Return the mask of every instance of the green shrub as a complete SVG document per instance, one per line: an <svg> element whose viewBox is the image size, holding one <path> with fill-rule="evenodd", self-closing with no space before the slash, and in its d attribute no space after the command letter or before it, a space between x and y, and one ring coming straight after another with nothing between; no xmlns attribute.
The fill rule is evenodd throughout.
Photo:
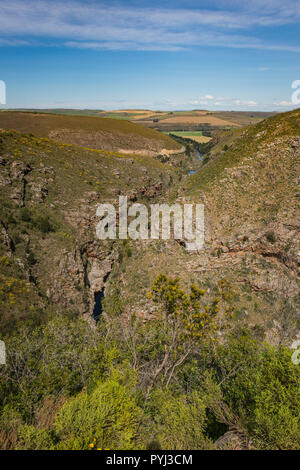
<svg viewBox="0 0 300 470"><path fill-rule="evenodd" d="M212 444L208 438L204 435L206 424L206 407L198 392L195 391L188 395L178 395L171 392L171 390L155 390L151 395L147 411L152 418L152 430L153 439L149 442L149 446L153 441L160 444L162 449L188 450L209 449Z"/></svg>
<svg viewBox="0 0 300 470"><path fill-rule="evenodd" d="M27 222L31 221L31 214L28 208L24 207L23 207L20 212L20 219L25 222Z"/></svg>
<svg viewBox="0 0 300 470"><path fill-rule="evenodd" d="M21 425L18 430L18 442L16 450L44 450L51 449L53 445L53 440L51 432L43 429L38 429L31 425Z"/></svg>
<svg viewBox="0 0 300 470"><path fill-rule="evenodd" d="M43 233L47 233L52 232L54 231L54 227L51 222L49 216L38 216L34 219L34 223L35 227Z"/></svg>
<svg viewBox="0 0 300 470"><path fill-rule="evenodd" d="M219 421L224 423L232 429L238 430L253 447L261 449L298 449L300 444L300 433L299 418L300 402L299 389L300 375L299 366L294 365L291 360L291 351L284 348L277 349L268 345L262 347L250 337L242 336L237 340L231 341L227 347L220 346L214 359L218 365L214 372L215 376L215 383L221 383L221 386L212 386L209 395L208 404Z"/></svg>
<svg viewBox="0 0 300 470"><path fill-rule="evenodd" d="M141 412L128 388L120 383L120 377L116 371L112 376L102 383L98 383L96 387L90 394L83 392L76 397L69 400L63 407L56 418L55 425L55 430L60 441L56 448L63 449L73 449L77 450L82 449L98 448L105 449L122 449L126 450L135 448L135 441L137 430L138 418Z"/></svg>
<svg viewBox="0 0 300 470"><path fill-rule="evenodd" d="M270 231L266 233L265 236L268 241L273 244L274 243L276 242L276 237L274 232L272 231Z"/></svg>

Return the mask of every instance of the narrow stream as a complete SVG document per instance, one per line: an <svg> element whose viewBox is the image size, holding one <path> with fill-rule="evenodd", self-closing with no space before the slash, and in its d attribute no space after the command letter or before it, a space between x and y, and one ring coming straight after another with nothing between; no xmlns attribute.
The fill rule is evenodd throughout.
<svg viewBox="0 0 300 470"><path fill-rule="evenodd" d="M198 162L200 163L202 160L201 153L198 151L196 151L196 153L198 157ZM191 175L195 173L196 169L193 169L189 171L190 176Z"/></svg>
<svg viewBox="0 0 300 470"><path fill-rule="evenodd" d="M102 304L104 296L104 286L103 289L99 291L94 292L94 305L93 312L92 316L95 321L98 322L101 315L103 311L103 307ZM202 160L201 154L197 149L195 152L197 156L197 161L198 159L197 165L195 168L190 170L189 173L190 175L194 174L197 169L197 167Z"/></svg>

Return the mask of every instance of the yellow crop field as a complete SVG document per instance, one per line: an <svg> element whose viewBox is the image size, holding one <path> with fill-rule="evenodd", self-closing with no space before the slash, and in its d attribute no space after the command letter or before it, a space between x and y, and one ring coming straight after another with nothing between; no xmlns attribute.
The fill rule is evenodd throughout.
<svg viewBox="0 0 300 470"><path fill-rule="evenodd" d="M188 138L195 141L199 143L206 143L210 141L211 139L211 137L203 136L192 136L194 135L188 137Z"/></svg>
<svg viewBox="0 0 300 470"><path fill-rule="evenodd" d="M204 116L196 115L185 115L183 116L177 116L165 119L163 121L164 124L203 124L208 123L214 126L228 126L239 127L239 125L219 118L217 118L212 115L202 115Z"/></svg>

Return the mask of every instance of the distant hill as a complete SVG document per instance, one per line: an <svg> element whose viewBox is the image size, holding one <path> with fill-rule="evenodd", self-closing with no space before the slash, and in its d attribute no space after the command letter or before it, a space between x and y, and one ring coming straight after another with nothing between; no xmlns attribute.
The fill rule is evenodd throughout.
<svg viewBox="0 0 300 470"><path fill-rule="evenodd" d="M0 128L7 130L14 130L25 133L30 133L37 137L47 137L63 143L79 145L90 148L129 153L136 153L148 155L154 155L162 153L177 153L181 151L181 146L168 136L140 125L124 120L98 118L87 116L77 116L9 111L4 111L0 113Z"/></svg>

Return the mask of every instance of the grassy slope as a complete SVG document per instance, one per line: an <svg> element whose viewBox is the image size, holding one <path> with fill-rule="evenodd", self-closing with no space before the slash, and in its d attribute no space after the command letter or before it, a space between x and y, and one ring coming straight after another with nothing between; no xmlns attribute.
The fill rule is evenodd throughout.
<svg viewBox="0 0 300 470"><path fill-rule="evenodd" d="M198 202L205 201L206 221L206 242L207 253L216 259L210 263L217 272L223 272L237 283L244 285L246 294L250 299L250 304L240 311L247 310L248 319L257 319L260 305L266 319L270 326L286 299L296 301L298 289L297 260L300 246L299 235L299 190L298 181L300 153L300 110L277 115L243 131L235 131L221 140L213 150L211 159L189 179L186 186L185 197Z"/></svg>
<svg viewBox="0 0 300 470"><path fill-rule="evenodd" d="M297 274L297 257L300 247L297 229L299 194L298 180L299 164L300 110L275 116L253 127L224 134L213 149L211 161L202 166L195 174L185 179L185 189L180 185L179 194L183 200L205 203L205 249L198 253L188 253L174 241L153 243L134 251L136 244L131 242L133 255L126 263L120 284L124 298L129 299L126 307L142 315L146 310L144 298L146 291L158 272L180 276L184 282L200 282L205 287L210 287L219 279L224 277L232 282L235 293L233 299L236 310L235 321L247 324L256 329L259 334L267 334L269 341L277 341L280 334L276 326L286 324L284 330L289 338L289 327L292 331L291 338L297 329L297 293L299 289ZM223 150L225 144L229 147L227 151ZM285 321L286 314L291 316Z"/></svg>
<svg viewBox="0 0 300 470"><path fill-rule="evenodd" d="M93 116L125 120L140 122L156 119L162 121L171 117L189 116L210 115L230 122L234 124L245 126L246 125L255 124L266 118L276 115L276 112L272 112L228 111L208 111L202 110L176 111L172 112L166 111L134 110L135 109L112 111L94 110L84 109L86 110L74 109L59 109L17 109L14 111L23 112L32 112L40 114L42 113L79 116Z"/></svg>
<svg viewBox="0 0 300 470"><path fill-rule="evenodd" d="M128 121L114 119L98 118L87 116L72 116L48 114L42 114L15 112L8 112L0 112L0 128L8 130L13 129L20 132L31 133L38 137L48 137L51 131L56 131L60 129L68 129L73 131L94 133L99 132L105 133L107 136L111 136L111 150L115 150L113 140L115 136L122 137L121 143L125 144L127 140L140 139L153 143L160 148L175 149L180 147L176 142L167 136L156 131ZM82 145L86 144L83 137ZM137 142L133 142L133 150L136 143Z"/></svg>
<svg viewBox="0 0 300 470"><path fill-rule="evenodd" d="M224 169L236 166L240 161L246 157L250 157L258 152L259 148L273 143L277 139L300 135L300 110L287 113L277 115L272 118L263 121L254 126L250 127L246 130L237 130L226 135L221 139L212 152L213 156L217 155L217 158L212 158L206 165L201 168L201 172L197 172L190 180L187 187L190 194L206 188L208 184L217 179L222 177ZM225 146L230 147L224 152Z"/></svg>
<svg viewBox="0 0 300 470"><path fill-rule="evenodd" d="M240 125L245 126L253 124L256 124L261 121L276 114L276 112L248 112L228 111L215 111L214 114L215 117L219 117L221 119L227 120Z"/></svg>

